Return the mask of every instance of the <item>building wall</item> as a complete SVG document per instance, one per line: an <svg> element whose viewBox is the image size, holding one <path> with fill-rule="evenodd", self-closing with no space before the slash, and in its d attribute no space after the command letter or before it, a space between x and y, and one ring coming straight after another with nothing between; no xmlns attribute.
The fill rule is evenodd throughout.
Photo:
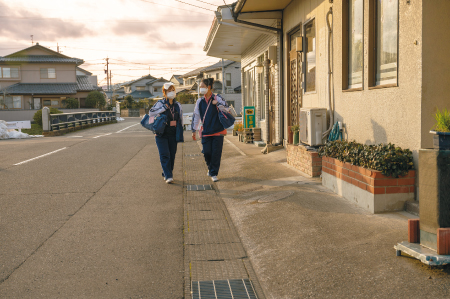
<svg viewBox="0 0 450 299"><path fill-rule="evenodd" d="M76 77L76 65L74 64L39 63L32 63L28 64L24 64L20 66L21 79L19 83L73 83L77 82ZM40 68L55 68L56 72L56 79L41 79L40 72Z"/></svg>
<svg viewBox="0 0 450 299"><path fill-rule="evenodd" d="M367 47L369 39L369 0L364 0L364 82L362 91L346 92L342 91L342 68L342 50L344 46L342 42L342 0L335 0L333 5L326 1L312 0L308 1L293 0L284 11L284 26L285 36L290 29L302 22L316 18L316 92L303 95L303 107L321 107L328 108L327 65L329 57L327 52L328 32L326 21L326 15L331 5L333 9L334 64L333 62L334 86L335 121L341 121L345 124L344 138L367 144L380 143L394 143L399 146L413 150L417 165L417 152L420 148L420 138L414 133L421 130L420 118L421 100L421 74L422 52L420 47L413 44L417 40L421 44L421 4L417 1L411 1L410 6L404 1L399 1L399 48L398 87L378 89L369 89L369 70L368 66L369 56ZM285 77L286 87L284 91L286 100L288 84L287 68L285 68ZM284 51L285 65L287 60L286 50Z"/></svg>
<svg viewBox="0 0 450 299"><path fill-rule="evenodd" d="M255 67L257 63L257 59L263 54L266 60L267 56L266 52L270 46L281 45L278 36L274 34L262 34L259 38L242 53L241 66L242 71L241 75L243 79L243 72ZM266 142L267 130L267 122L261 119L267 119L268 117L267 110L264 116L262 115L261 106L266 104L264 94L260 94L260 82L259 77L266 75L264 74L255 74L255 97L254 102L256 110L256 122L258 127L261 127L262 139ZM279 88L279 67L280 57L277 58L278 63L271 69L275 77L275 82L277 82L275 86L275 130L275 142L281 142L281 110L281 106ZM245 98L245 86L242 80L242 105L247 106L251 104ZM277 27L277 22L272 25ZM261 96L263 100L260 101Z"/></svg>
<svg viewBox="0 0 450 299"><path fill-rule="evenodd" d="M429 132L435 124L434 115L438 109L450 109L450 60L449 56L450 42L450 19L447 14L450 10L450 1L446 0L440 0L428 1L422 0L423 10L423 40L421 44L423 51L423 96L421 106L422 115L421 116L422 129L421 136L421 148L429 148L433 147L433 143L432 136Z"/></svg>

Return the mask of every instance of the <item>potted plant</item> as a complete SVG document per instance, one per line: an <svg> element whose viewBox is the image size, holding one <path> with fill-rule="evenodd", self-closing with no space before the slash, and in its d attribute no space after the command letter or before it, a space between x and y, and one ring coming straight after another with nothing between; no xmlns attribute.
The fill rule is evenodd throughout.
<svg viewBox="0 0 450 299"><path fill-rule="evenodd" d="M288 126L288 144L293 144L293 131L291 130L292 126Z"/></svg>
<svg viewBox="0 0 450 299"><path fill-rule="evenodd" d="M434 149L441 150L450 150L450 113L447 109L443 109L442 112L438 109L435 116L436 123L433 128L434 130L430 131L430 133L435 134L434 139Z"/></svg>
<svg viewBox="0 0 450 299"><path fill-rule="evenodd" d="M293 125L295 126L291 126L291 131L293 135L293 144L296 145L299 143L299 126L297 125Z"/></svg>
<svg viewBox="0 0 450 299"><path fill-rule="evenodd" d="M235 123L233 129L232 134L233 136L237 136L238 134L239 127L239 123Z"/></svg>

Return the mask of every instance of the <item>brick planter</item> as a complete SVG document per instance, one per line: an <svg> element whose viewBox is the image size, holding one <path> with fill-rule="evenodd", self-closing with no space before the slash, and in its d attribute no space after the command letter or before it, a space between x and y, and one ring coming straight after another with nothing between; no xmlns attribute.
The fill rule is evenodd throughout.
<svg viewBox="0 0 450 299"><path fill-rule="evenodd" d="M394 178L385 176L379 171L372 170L342 162L336 159L326 157L322 157L322 184L337 194L356 203L359 206L373 213L404 210L405 201L414 200L415 190L415 171L411 170L405 177Z"/></svg>
<svg viewBox="0 0 450 299"><path fill-rule="evenodd" d="M321 175L322 171L322 159L317 152L308 151L305 147L301 145L297 146L291 145L287 145L287 161L288 165L292 166L306 174L311 177L317 177Z"/></svg>

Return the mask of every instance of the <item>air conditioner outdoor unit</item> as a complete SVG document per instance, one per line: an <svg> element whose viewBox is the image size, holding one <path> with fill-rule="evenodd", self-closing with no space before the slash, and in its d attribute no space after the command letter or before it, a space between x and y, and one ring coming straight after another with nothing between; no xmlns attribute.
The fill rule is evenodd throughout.
<svg viewBox="0 0 450 299"><path fill-rule="evenodd" d="M300 108L300 141L308 145L313 146L322 145L322 135L327 129L327 108Z"/></svg>

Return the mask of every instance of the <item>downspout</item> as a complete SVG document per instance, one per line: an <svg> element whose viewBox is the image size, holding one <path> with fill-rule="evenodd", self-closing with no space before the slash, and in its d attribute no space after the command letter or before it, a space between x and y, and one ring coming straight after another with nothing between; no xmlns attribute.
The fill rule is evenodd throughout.
<svg viewBox="0 0 450 299"><path fill-rule="evenodd" d="M332 32L333 24L333 12L331 6L328 12L327 11L326 20L329 35L328 36L328 95L329 99L330 121L330 125L327 131L323 133L322 138L326 139L331 131L334 124L334 106L332 105L332 101L334 98L334 85L333 66L334 62L333 49L333 30ZM331 25L329 20L329 16L331 16Z"/></svg>

